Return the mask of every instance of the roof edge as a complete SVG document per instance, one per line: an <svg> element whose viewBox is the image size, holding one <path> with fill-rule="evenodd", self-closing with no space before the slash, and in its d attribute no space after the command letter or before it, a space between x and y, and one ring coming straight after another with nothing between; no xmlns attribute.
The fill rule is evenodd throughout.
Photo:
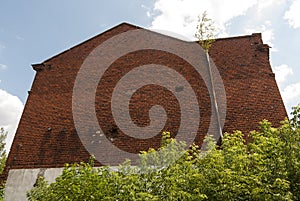
<svg viewBox="0 0 300 201"><path fill-rule="evenodd" d="M215 40L222 40L235 39L242 38L255 37L261 39L262 39L262 34L260 33L252 33L251 35L249 34L250 35L235 36L230 37L218 38Z"/></svg>
<svg viewBox="0 0 300 201"><path fill-rule="evenodd" d="M45 65L43 64L45 63L42 63L38 64L31 64L31 65L33 69L34 70L38 72L38 71L42 71L43 70Z"/></svg>
<svg viewBox="0 0 300 201"><path fill-rule="evenodd" d="M41 64L44 63L48 62L54 58L55 58L75 48L81 45L98 37L101 35L102 35L114 29L125 25L136 28L137 29L141 29L143 28L136 25L131 24L127 22L123 22L106 30L105 31L95 35L90 38L79 43L67 49L66 49L59 53L43 61ZM37 64L33 64L34 66Z"/></svg>
<svg viewBox="0 0 300 201"><path fill-rule="evenodd" d="M138 29L144 29L148 31L152 32L156 34L160 34L160 35L176 39L183 41L185 41L177 38L172 36L167 35L162 33L156 32L150 29L145 28L135 25L131 24L127 22L123 22L106 30L105 31L95 35L90 38L79 43L67 49L66 49L59 53L49 58L38 64L32 64L32 68L36 71L41 71L45 67L45 63L46 63L55 58L75 48L104 34L114 29L125 25L131 27ZM247 38L252 37L256 38L261 41L262 45L263 43L262 38L262 34L260 33L252 33L251 35L235 36L232 37L216 38L216 41L225 40L229 40L243 38ZM197 40L193 41L186 41L184 42L192 42L190 43L198 42Z"/></svg>

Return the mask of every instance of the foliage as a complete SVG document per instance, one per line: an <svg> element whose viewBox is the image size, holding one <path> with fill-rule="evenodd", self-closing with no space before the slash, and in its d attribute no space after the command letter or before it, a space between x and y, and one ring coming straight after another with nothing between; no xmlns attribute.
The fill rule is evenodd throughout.
<svg viewBox="0 0 300 201"><path fill-rule="evenodd" d="M207 17L207 13L206 11L201 15L203 16L198 16L198 21L197 30L195 34L195 36L198 40L200 45L208 52L208 51L212 44L215 40L216 36L215 31L216 33L216 28L215 28L213 20Z"/></svg>
<svg viewBox="0 0 300 201"><path fill-rule="evenodd" d="M58 177L54 183L48 184L40 177L37 186L27 193L30 201L81 200L153 200L165 200L169 201L186 200L221 200L300 200L300 114L300 110L298 106L291 121L285 120L279 128L273 128L267 120L262 121L258 131L251 132L246 143L241 132L237 131L231 134L225 134L220 147L212 146L211 150L203 154L196 145L192 145L187 151L183 152L186 145L169 137L169 133L164 133L162 147L156 151L152 149L140 155L141 166L131 166L129 161L120 166L118 171L113 171L107 167L97 168L92 168L92 162L70 165L66 165L62 175ZM213 142L209 136L206 140L211 146ZM166 164L165 160L171 162ZM179 159L174 161L174 157Z"/></svg>
<svg viewBox="0 0 300 201"><path fill-rule="evenodd" d="M5 147L5 140L7 135L7 131L6 133L3 128L0 128L0 174L2 174L3 170L4 170L7 156L6 154ZM4 200L4 192L5 186L4 184L0 184L0 201Z"/></svg>
<svg viewBox="0 0 300 201"><path fill-rule="evenodd" d="M6 145L5 140L7 136L7 132L5 132L3 128L0 128L0 172L1 174L4 169L6 160L7 155L6 157L5 145L5 143Z"/></svg>

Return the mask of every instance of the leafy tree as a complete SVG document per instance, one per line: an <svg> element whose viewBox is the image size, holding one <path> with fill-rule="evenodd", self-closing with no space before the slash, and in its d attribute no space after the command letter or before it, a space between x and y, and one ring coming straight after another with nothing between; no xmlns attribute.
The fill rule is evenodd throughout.
<svg viewBox="0 0 300 201"><path fill-rule="evenodd" d="M216 147L209 136L205 139L211 147L210 151L203 154L196 145L192 145L189 149L183 152L185 144L169 137L169 132L163 135L162 147L156 151L152 149L140 154L140 166L130 166L130 160L120 166L118 171L112 171L109 167L93 168L93 162L70 165L66 165L62 175L58 177L54 183L49 184L40 177L35 188L28 192L28 197L30 201L78 200L165 200L169 201L178 200L265 200L300 200L300 118L300 107L295 107L294 116L290 121L284 120L279 128L275 128L266 120L262 121L258 131L254 131L249 134L249 140L246 144L242 132L238 131L231 134L224 134L221 147ZM174 157L179 159L174 161Z"/></svg>
<svg viewBox="0 0 300 201"><path fill-rule="evenodd" d="M207 16L207 12L206 11L200 16L198 16L198 21L197 30L194 36L197 38L199 43L206 52L208 52L212 44L215 40L216 36L216 29L214 25L214 21Z"/></svg>
<svg viewBox="0 0 300 201"><path fill-rule="evenodd" d="M4 171L6 159L7 157L5 149L5 144L6 146L5 140L7 136L7 132L5 132L3 128L0 128L0 173L2 173L3 169Z"/></svg>
<svg viewBox="0 0 300 201"><path fill-rule="evenodd" d="M6 154L5 147L5 140L7 135L7 131L6 133L3 128L0 128L0 174L2 174L3 170L4 170L7 156ZM0 184L0 201L4 200L4 192L5 186L4 184Z"/></svg>

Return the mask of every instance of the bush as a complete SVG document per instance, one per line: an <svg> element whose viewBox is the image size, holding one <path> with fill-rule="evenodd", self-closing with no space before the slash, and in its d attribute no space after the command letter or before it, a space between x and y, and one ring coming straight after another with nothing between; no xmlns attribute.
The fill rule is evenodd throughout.
<svg viewBox="0 0 300 201"><path fill-rule="evenodd" d="M48 184L41 177L36 187L27 193L30 201L81 200L166 200L170 201L175 200L281 200L300 200L300 108L295 107L292 120L284 120L279 128L275 128L266 120L262 121L258 131L254 131L249 134L249 140L246 144L242 132L238 131L231 134L224 134L221 147L214 147L204 155L195 144L184 152L185 143L171 139L169 133L164 133L162 147L157 151L151 149L140 154L140 166L130 166L130 160L119 167L119 171L112 171L108 167L92 168L93 162L67 165L62 173L53 184ZM213 141L207 136L206 141L212 145ZM179 160L171 161L175 158ZM170 147L164 150L166 146Z"/></svg>

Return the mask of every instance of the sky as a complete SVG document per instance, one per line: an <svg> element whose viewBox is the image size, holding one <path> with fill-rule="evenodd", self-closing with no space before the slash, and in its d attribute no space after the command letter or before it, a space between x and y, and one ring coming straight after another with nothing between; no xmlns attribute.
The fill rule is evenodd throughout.
<svg viewBox="0 0 300 201"><path fill-rule="evenodd" d="M22 1L14 0L0 0L0 124L8 133L6 150L9 150L15 132L30 90L35 74L30 64L39 63L67 49L121 23L126 22L145 28L155 30L164 30L176 33L192 39L198 22L198 16L207 11L209 17L214 21L218 31L218 37L228 37L244 35L261 32L264 43L270 45L270 62L288 113L290 113L292 107L300 103L300 75L299 61L300 33L300 0L249 0L245 1L237 0L118 0L103 1L95 0L84 1L80 0L53 0L49 1L31 0Z"/></svg>

